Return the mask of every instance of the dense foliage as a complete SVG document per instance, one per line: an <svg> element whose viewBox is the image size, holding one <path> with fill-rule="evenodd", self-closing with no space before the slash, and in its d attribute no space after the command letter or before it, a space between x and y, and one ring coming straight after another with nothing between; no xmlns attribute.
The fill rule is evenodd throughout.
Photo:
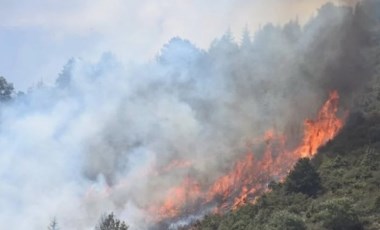
<svg viewBox="0 0 380 230"><path fill-rule="evenodd" d="M289 192L301 193L305 194L309 196L316 196L319 191L320 191L321 187L319 174L317 172L311 164L309 158L303 158L298 161L294 167L294 168L289 174L285 181L284 186L285 190Z"/></svg>

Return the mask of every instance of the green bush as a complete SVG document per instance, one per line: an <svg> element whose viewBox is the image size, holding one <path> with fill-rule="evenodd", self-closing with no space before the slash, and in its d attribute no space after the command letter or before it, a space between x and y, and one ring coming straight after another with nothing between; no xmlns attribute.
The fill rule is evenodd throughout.
<svg viewBox="0 0 380 230"><path fill-rule="evenodd" d="M353 209L351 200L346 198L337 198L331 199L320 203L315 202L308 211L308 215L311 219L312 222L319 222L325 229L332 230L359 230L363 228L361 223L356 213Z"/></svg>
<svg viewBox="0 0 380 230"><path fill-rule="evenodd" d="M206 230L217 230L221 221L221 217L218 215L207 215L204 219L200 224L199 229Z"/></svg>
<svg viewBox="0 0 380 230"><path fill-rule="evenodd" d="M306 226L304 222L300 216L296 215L285 210L281 211L279 211L274 213L271 217L266 228L268 230L306 230Z"/></svg>
<svg viewBox="0 0 380 230"><path fill-rule="evenodd" d="M302 193L311 196L316 196L321 189L321 180L318 173L311 163L309 158L301 158L296 164L293 170L289 174L285 181L284 186L285 190L288 192Z"/></svg>

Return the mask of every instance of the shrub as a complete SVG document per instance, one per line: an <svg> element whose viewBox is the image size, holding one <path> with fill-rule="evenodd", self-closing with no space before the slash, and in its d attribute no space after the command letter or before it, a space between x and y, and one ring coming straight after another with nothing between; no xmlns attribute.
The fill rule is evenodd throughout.
<svg viewBox="0 0 380 230"><path fill-rule="evenodd" d="M351 203L353 202L349 199L345 198L337 198L333 199L320 203L314 203L308 212L308 216L311 217L312 222L320 222L323 227L330 230L359 230L363 228L361 223L356 213L353 209Z"/></svg>
<svg viewBox="0 0 380 230"><path fill-rule="evenodd" d="M300 216L294 214L284 210L283 211L279 211L274 213L271 217L266 228L266 229L271 230L306 230L306 226L304 222Z"/></svg>
<svg viewBox="0 0 380 230"><path fill-rule="evenodd" d="M285 181L284 186L285 190L288 192L302 193L311 196L316 196L321 189L321 180L319 175L315 168L311 164L309 158L301 158L296 164L293 170L289 174Z"/></svg>

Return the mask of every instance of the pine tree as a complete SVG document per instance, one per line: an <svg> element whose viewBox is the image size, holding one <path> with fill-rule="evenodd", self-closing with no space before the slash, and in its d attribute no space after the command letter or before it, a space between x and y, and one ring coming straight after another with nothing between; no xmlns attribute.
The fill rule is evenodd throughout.
<svg viewBox="0 0 380 230"><path fill-rule="evenodd" d="M321 180L318 173L311 163L309 158L301 158L296 164L293 170L289 174L284 184L285 190L289 192L302 193L311 196L316 196L321 189Z"/></svg>
<svg viewBox="0 0 380 230"><path fill-rule="evenodd" d="M121 221L115 217L113 213L109 214L109 215L102 218L99 224L95 229L98 230L128 230L129 226L123 221Z"/></svg>
<svg viewBox="0 0 380 230"><path fill-rule="evenodd" d="M14 92L14 87L12 83L8 83L6 79L4 77L0 76L0 101L7 101L11 99Z"/></svg>

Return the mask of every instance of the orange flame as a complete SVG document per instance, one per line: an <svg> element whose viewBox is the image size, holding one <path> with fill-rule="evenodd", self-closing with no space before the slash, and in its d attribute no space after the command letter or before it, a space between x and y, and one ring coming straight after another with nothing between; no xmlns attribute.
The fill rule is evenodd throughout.
<svg viewBox="0 0 380 230"><path fill-rule="evenodd" d="M314 155L317 151L319 147L323 145L329 140L333 139L342 127L343 125L343 121L337 118L336 114L338 110L338 106L339 96L337 91L330 92L330 96L321 109L318 114L318 118L315 120L306 120L304 126L305 124L305 132L304 137L302 143L299 147L295 152L296 155L300 157L310 157Z"/></svg>
<svg viewBox="0 0 380 230"><path fill-rule="evenodd" d="M201 192L199 184L195 181L187 177L180 186L172 188L167 192L167 196L166 198L160 207L154 207L149 210L155 214L155 219L159 220L168 218L172 218L181 214L182 209L187 203L192 203L196 200L201 196Z"/></svg>
<svg viewBox="0 0 380 230"><path fill-rule="evenodd" d="M258 157L253 152L249 151L244 158L237 162L230 172L216 180L209 188L202 188L194 179L186 178L184 182L179 186L171 189L167 192L167 198L160 204L149 208L149 210L157 221L179 218L189 213L199 211L203 206L210 207L214 207L215 212L219 213L231 209L235 209L248 203L253 203L258 195L263 193L268 190L267 183L273 180L282 180L298 159L302 157L311 157L316 154L317 150L328 141L335 137L343 126L343 120L337 117L339 96L337 92L333 90L330 94L328 99L321 108L315 120L308 119L304 123L304 134L299 146L292 150L286 150L286 138L272 130L265 133L262 142L265 146L262 156ZM173 163L174 166L190 166L187 164L177 163ZM171 164L168 168L172 168Z"/></svg>

